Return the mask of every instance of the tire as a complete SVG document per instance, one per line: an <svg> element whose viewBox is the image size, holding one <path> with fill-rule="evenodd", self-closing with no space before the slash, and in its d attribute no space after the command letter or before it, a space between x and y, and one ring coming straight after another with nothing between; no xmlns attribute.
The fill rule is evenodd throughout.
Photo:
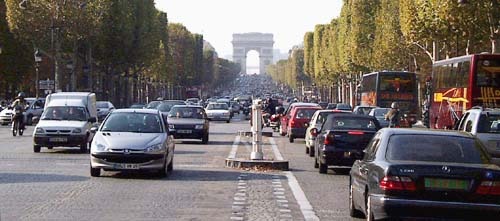
<svg viewBox="0 0 500 221"><path fill-rule="evenodd" d="M88 143L84 142L86 143L81 144L80 147L80 152L83 153L87 153L88 147Z"/></svg>
<svg viewBox="0 0 500 221"><path fill-rule="evenodd" d="M31 114L27 116L27 120L26 125L31 125L29 126L33 125L33 118L32 120L33 116L33 114L32 116Z"/></svg>
<svg viewBox="0 0 500 221"><path fill-rule="evenodd" d="M322 163L321 160L318 159L319 173L322 174L326 174L328 169L328 166L327 165Z"/></svg>
<svg viewBox="0 0 500 221"><path fill-rule="evenodd" d="M162 169L158 170L156 174L159 177L166 177L167 173L167 167L166 163L167 159L165 159L165 163L163 165Z"/></svg>
<svg viewBox="0 0 500 221"><path fill-rule="evenodd" d="M96 168L90 167L90 173L92 177L99 177L101 173L101 169L100 168Z"/></svg>
<svg viewBox="0 0 500 221"><path fill-rule="evenodd" d="M319 168L319 166L317 158L315 156L314 161L314 168Z"/></svg>
<svg viewBox="0 0 500 221"><path fill-rule="evenodd" d="M289 136L289 141L290 143L294 143L294 137L291 133Z"/></svg>
<svg viewBox="0 0 500 221"><path fill-rule="evenodd" d="M17 121L18 120L14 120L13 122L12 129L12 134L14 137L17 136L18 127L19 125Z"/></svg>
<svg viewBox="0 0 500 221"><path fill-rule="evenodd" d="M352 182L351 180L349 187L349 214L351 217L358 218L364 218L364 217L363 213L359 210L355 208L355 204L353 195Z"/></svg>
<svg viewBox="0 0 500 221"><path fill-rule="evenodd" d="M315 149L314 151L313 147L309 147L309 155L310 157L314 157L315 155Z"/></svg>
<svg viewBox="0 0 500 221"><path fill-rule="evenodd" d="M368 195L367 197L366 206L366 212L365 210L366 220L369 221L373 221L375 220L374 217L371 207L371 196ZM368 194L367 192L366 194Z"/></svg>
<svg viewBox="0 0 500 221"><path fill-rule="evenodd" d="M202 138L202 144L208 144L209 139L209 135L208 134L204 134Z"/></svg>
<svg viewBox="0 0 500 221"><path fill-rule="evenodd" d="M41 150L41 146L39 145L35 145L33 146L33 150L35 153L39 153Z"/></svg>

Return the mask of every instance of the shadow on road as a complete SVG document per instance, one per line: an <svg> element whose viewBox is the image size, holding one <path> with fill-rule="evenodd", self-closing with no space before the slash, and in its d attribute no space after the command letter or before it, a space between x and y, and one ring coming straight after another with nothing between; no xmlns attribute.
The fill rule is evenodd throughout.
<svg viewBox="0 0 500 221"><path fill-rule="evenodd" d="M72 148L63 147L59 148L55 147L52 149L42 148L40 153L53 154L89 154L88 152L84 153L82 153L78 147Z"/></svg>
<svg viewBox="0 0 500 221"><path fill-rule="evenodd" d="M175 154L204 154L208 152L206 151L194 151L180 150L176 149L175 152Z"/></svg>
<svg viewBox="0 0 500 221"><path fill-rule="evenodd" d="M52 174L42 174L20 173L0 173L0 184L26 183L32 183L55 182L76 182L85 181L89 179L89 177L83 176L68 175Z"/></svg>

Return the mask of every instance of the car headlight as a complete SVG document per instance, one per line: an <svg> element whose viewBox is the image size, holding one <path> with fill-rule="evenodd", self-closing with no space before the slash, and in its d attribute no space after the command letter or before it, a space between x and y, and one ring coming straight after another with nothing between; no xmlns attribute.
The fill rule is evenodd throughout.
<svg viewBox="0 0 500 221"><path fill-rule="evenodd" d="M79 128L74 128L76 129L73 129L72 133L80 133L83 131Z"/></svg>
<svg viewBox="0 0 500 221"><path fill-rule="evenodd" d="M154 145L147 147L145 151L148 152L154 152L161 151L163 149L163 145L161 144L158 144Z"/></svg>
<svg viewBox="0 0 500 221"><path fill-rule="evenodd" d="M107 150L107 147L103 144L99 143L95 145L95 152L103 152Z"/></svg>
<svg viewBox="0 0 500 221"><path fill-rule="evenodd" d="M171 124L169 125L169 129L175 129L175 125Z"/></svg>
<svg viewBox="0 0 500 221"><path fill-rule="evenodd" d="M45 133L44 129L42 128L36 128L36 132L37 134L41 134Z"/></svg>
<svg viewBox="0 0 500 221"><path fill-rule="evenodd" d="M195 125L195 129L203 129L204 127L204 125Z"/></svg>

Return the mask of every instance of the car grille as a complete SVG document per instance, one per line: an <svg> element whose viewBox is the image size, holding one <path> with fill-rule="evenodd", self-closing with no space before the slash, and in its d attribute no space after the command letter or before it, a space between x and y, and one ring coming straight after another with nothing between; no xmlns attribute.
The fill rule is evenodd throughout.
<svg viewBox="0 0 500 221"><path fill-rule="evenodd" d="M108 154L94 154L93 156L99 159L104 160L107 162L114 163L127 163L136 164L149 162L155 160L159 160L163 158L163 155L159 154L154 155L150 154L132 154L134 153L128 154L112 154L106 153Z"/></svg>
<svg viewBox="0 0 500 221"><path fill-rule="evenodd" d="M174 128L177 129L193 129L196 127L193 125L174 125Z"/></svg>
<svg viewBox="0 0 500 221"><path fill-rule="evenodd" d="M69 133L72 131L70 130L46 130L47 133Z"/></svg>

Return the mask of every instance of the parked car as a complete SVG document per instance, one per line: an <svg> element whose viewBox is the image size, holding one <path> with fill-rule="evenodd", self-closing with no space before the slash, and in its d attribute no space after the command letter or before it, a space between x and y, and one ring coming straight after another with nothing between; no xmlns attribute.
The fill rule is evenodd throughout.
<svg viewBox="0 0 500 221"><path fill-rule="evenodd" d="M306 130L309 125L310 122L312 117L315 113L317 111L322 110L322 108L318 106L315 106L311 107L297 107L293 109L290 115L291 116L288 121L287 132L289 139L289 143L293 143L295 138L305 138L306 134Z"/></svg>
<svg viewBox="0 0 500 221"><path fill-rule="evenodd" d="M219 120L225 121L228 123L230 123L230 118L231 120L230 113L227 103L209 103L205 109L205 111L209 120Z"/></svg>
<svg viewBox="0 0 500 221"><path fill-rule="evenodd" d="M350 113L336 110L320 110L315 112L306 130L305 141L306 150L306 154L309 154L309 156L313 157L315 152L314 147L315 140L317 135L316 133L312 133L312 129L319 129L321 126L326 120L328 116L329 115L335 113Z"/></svg>
<svg viewBox="0 0 500 221"><path fill-rule="evenodd" d="M390 121L385 119L385 115L389 112L390 108L381 108L377 107L377 108L372 109L368 115L371 116L375 117L378 121L381 127L388 127L390 122Z"/></svg>
<svg viewBox="0 0 500 221"><path fill-rule="evenodd" d="M390 128L384 128L377 133L366 148L364 158L355 162L350 172L349 199L350 214L354 217L366 216L368 220L408 218L415 219L420 218L424 220L435 219L484 220L496 220L500 211L500 167L491 163L491 159L482 143L472 135L461 132L433 130Z"/></svg>
<svg viewBox="0 0 500 221"><path fill-rule="evenodd" d="M335 109L338 110L348 111L351 112L352 110L352 109L351 105L342 103L340 103L336 105Z"/></svg>
<svg viewBox="0 0 500 221"><path fill-rule="evenodd" d="M107 101L97 101L96 103L98 119L101 123L103 121L105 117L115 109L114 105L111 102Z"/></svg>
<svg viewBox="0 0 500 221"><path fill-rule="evenodd" d="M96 133L91 146L90 175L96 177L101 175L101 169L112 171L142 170L153 171L159 176L164 176L169 172L173 170L173 162L175 145L173 138L168 132L167 123L164 122L160 112L158 110L144 109L119 109L111 113L102 124L99 128L92 128Z"/></svg>
<svg viewBox="0 0 500 221"><path fill-rule="evenodd" d="M353 110L353 112L354 114L369 115L370 111L375 108L377 108L376 106L372 106L358 105L360 106L356 106Z"/></svg>
<svg viewBox="0 0 500 221"><path fill-rule="evenodd" d="M326 120L319 129L313 129L312 132L318 134L315 141L315 160L314 167L319 169L319 173L326 174L329 166L334 166L337 168L334 168L337 172L348 167L351 167L355 160L361 159L363 155L363 151L376 132L380 129L378 122L374 117L349 113L337 113L328 115Z"/></svg>
<svg viewBox="0 0 500 221"><path fill-rule="evenodd" d="M492 162L500 166L500 109L486 109L479 107L475 107L465 112L457 125L458 126L458 130L470 133L478 137L485 146L488 152L492 158Z"/></svg>
<svg viewBox="0 0 500 221"><path fill-rule="evenodd" d="M288 129L288 124L289 118L290 120L292 116L291 115L292 110L296 107L320 107L319 104L313 103L305 103L297 102L289 105L283 114L284 115L280 117L280 122L279 131L280 135L284 136L287 135Z"/></svg>
<svg viewBox="0 0 500 221"><path fill-rule="evenodd" d="M203 144L207 144L209 140L209 122L206 114L204 109L200 106L184 105L175 105L171 110L168 115L168 121L170 134L174 136L175 139L200 139Z"/></svg>

